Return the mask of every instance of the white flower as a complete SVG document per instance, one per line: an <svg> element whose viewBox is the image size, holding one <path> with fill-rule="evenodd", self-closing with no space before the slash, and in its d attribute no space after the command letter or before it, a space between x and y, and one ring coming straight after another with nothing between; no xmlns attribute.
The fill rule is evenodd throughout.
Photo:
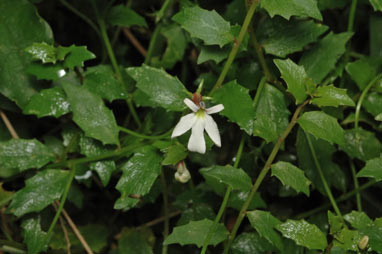
<svg viewBox="0 0 382 254"><path fill-rule="evenodd" d="M184 162L185 161L180 161L177 165L177 171L174 176L176 180L182 183L184 183L188 182L191 178L191 176Z"/></svg>
<svg viewBox="0 0 382 254"><path fill-rule="evenodd" d="M205 109L203 101L200 101L199 105L196 104L191 100L187 98L183 101L193 112L182 117L179 122L175 127L172 133L171 139L172 138L182 135L190 129L193 129L188 143L188 150L204 154L206 149L205 141L204 136L204 130L205 130L214 143L219 147L221 146L221 141L219 131L216 123L210 115L222 111L225 107L221 104L219 104L207 109Z"/></svg>

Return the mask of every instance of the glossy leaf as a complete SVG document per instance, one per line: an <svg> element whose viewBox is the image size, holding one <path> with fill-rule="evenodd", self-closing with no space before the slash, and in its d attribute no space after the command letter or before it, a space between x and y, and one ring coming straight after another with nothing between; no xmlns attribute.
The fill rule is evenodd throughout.
<svg viewBox="0 0 382 254"><path fill-rule="evenodd" d="M127 69L128 74L137 82L137 87L143 92L149 96L150 100L158 104L162 107L168 110L173 111L183 111L186 107L183 102L184 98L189 97L185 88L183 84L179 80L179 79L168 74L163 70L144 65L141 67L131 67Z"/></svg>
<svg viewBox="0 0 382 254"><path fill-rule="evenodd" d="M381 63L381 61L376 58L362 58L358 60L347 64L346 66L346 70L347 72L356 83L360 90L364 90L370 81L376 76L378 69L378 68Z"/></svg>
<svg viewBox="0 0 382 254"><path fill-rule="evenodd" d="M251 224L262 237L266 238L266 239L280 250L283 250L283 245L281 237L278 233L274 228L282 222L278 220L278 219L271 215L271 213L269 212L258 210L254 210L256 211L247 212L247 216Z"/></svg>
<svg viewBox="0 0 382 254"><path fill-rule="evenodd" d="M368 93L362 105L366 110L368 112L374 116L374 117L381 113L382 111L382 94L377 92L371 92L369 93Z"/></svg>
<svg viewBox="0 0 382 254"><path fill-rule="evenodd" d="M228 166L214 166L207 168L203 168L198 171L206 178L211 178L218 182L223 183L229 186L233 189L237 189L241 190L248 191L250 190L252 185L250 177L241 169L232 167L233 166L226 165Z"/></svg>
<svg viewBox="0 0 382 254"><path fill-rule="evenodd" d="M303 128L305 132L311 133L313 135L317 138L323 139L331 143L335 143L340 145L344 145L344 131L337 121L334 117L328 115L321 111L310 111L312 112L307 112L302 115L298 120L299 125Z"/></svg>
<svg viewBox="0 0 382 254"><path fill-rule="evenodd" d="M122 167L122 175L117 184L116 189L121 192L121 196L116 202L114 206L115 209L128 209L134 207L138 203L139 199L128 196L133 194L139 196L147 194L150 190L154 182L160 173L160 165L162 158L156 152L149 147L147 147L140 152L135 153L133 157L126 163Z"/></svg>
<svg viewBox="0 0 382 254"><path fill-rule="evenodd" d="M54 161L56 156L44 145L35 139L31 140L19 139L12 139L4 142L0 142L0 159L2 168L17 168L21 171L32 168L40 168L49 162Z"/></svg>
<svg viewBox="0 0 382 254"><path fill-rule="evenodd" d="M37 254L41 252L42 251L46 251L48 246L48 244L47 233L45 232L41 229L40 220L39 218L29 218L25 220L24 220L22 224L22 226L24 233L24 242L26 243L28 251L28 254Z"/></svg>
<svg viewBox="0 0 382 254"><path fill-rule="evenodd" d="M26 181L26 184L24 188L16 192L9 207L10 212L18 217L31 212L39 212L54 201L60 198L63 193L68 181L69 177L69 171L58 170L54 169L50 169L39 172L34 176Z"/></svg>
<svg viewBox="0 0 382 254"><path fill-rule="evenodd" d="M374 11L382 11L382 2L379 0L369 0L371 4L373 7Z"/></svg>
<svg viewBox="0 0 382 254"><path fill-rule="evenodd" d="M355 104L352 99L348 96L345 89L338 88L333 86L334 85L330 85L328 86L324 86L318 87L315 91L313 95L315 97L310 101L314 104L320 107L327 106L332 106L336 107L342 105L351 106L355 106Z"/></svg>
<svg viewBox="0 0 382 254"><path fill-rule="evenodd" d="M258 36L259 38L259 42L262 46L267 54L271 54L283 58L292 53L302 51L304 46L316 41L320 35L327 31L328 27L324 25L315 23L311 20L305 21L299 21L293 20L287 21L284 19L277 17L271 19L265 20L263 24L258 28L259 32Z"/></svg>
<svg viewBox="0 0 382 254"><path fill-rule="evenodd" d="M104 144L118 144L118 128L112 111L107 108L100 97L92 93L83 86L79 86L69 83L63 83L63 87L73 112L73 121L80 126L87 136L100 140Z"/></svg>
<svg viewBox="0 0 382 254"><path fill-rule="evenodd" d="M231 248L232 252L232 254L259 254L266 253L270 251L275 251L275 249L266 239L262 238L259 234L255 233L249 233L245 232L236 237L233 243Z"/></svg>
<svg viewBox="0 0 382 254"><path fill-rule="evenodd" d="M298 192L304 192L308 197L310 193L309 190L309 186L311 182L306 178L303 171L292 164L287 162L283 162L281 161L274 164L272 166L272 175L277 177L283 184L289 186L293 188Z"/></svg>
<svg viewBox="0 0 382 254"><path fill-rule="evenodd" d="M182 145L181 144L177 143L163 150L165 153L165 157L163 161L162 160L162 165L175 165L180 161L186 158L188 154L187 149Z"/></svg>
<svg viewBox="0 0 382 254"><path fill-rule="evenodd" d="M347 42L351 37L353 33L347 33L333 34L332 32L327 35L321 40L311 49L305 52L300 60L299 65L303 65L309 77L311 77L316 83L320 83L329 73L334 67L337 61L345 51L345 46Z"/></svg>
<svg viewBox="0 0 382 254"><path fill-rule="evenodd" d="M316 225L307 223L305 220L287 220L286 222L278 225L276 227L282 234L285 237L291 239L296 242L297 245L303 246L309 249L313 249L324 250L327 246L327 240L325 235Z"/></svg>
<svg viewBox="0 0 382 254"><path fill-rule="evenodd" d="M367 161L365 167L364 167L358 172L357 177L370 177L376 179L377 181L381 181L382 179L382 158L380 157L378 158L372 159Z"/></svg>
<svg viewBox="0 0 382 254"><path fill-rule="evenodd" d="M247 199L250 193L250 191L241 191L237 190L239 191L232 191L229 197L227 206L235 209L239 212L241 208ZM261 209L265 209L267 206L265 202L262 198L260 194L261 193L256 193L252 199L248 207L248 210Z"/></svg>
<svg viewBox="0 0 382 254"><path fill-rule="evenodd" d="M30 46L25 49L25 51L32 55L32 59L36 60L40 60L43 63L56 63L56 49L52 46L44 42L40 43L34 43Z"/></svg>
<svg viewBox="0 0 382 254"><path fill-rule="evenodd" d="M253 129L253 124L254 112L252 100L247 89L238 84L235 80L225 84L213 94L213 98L214 102L224 104L224 110L220 114L224 115L231 121L236 123L251 136ZM240 103L236 102L240 101Z"/></svg>
<svg viewBox="0 0 382 254"><path fill-rule="evenodd" d="M373 225L373 221L363 212L356 211L352 211L352 212L345 215L344 216L344 220L345 220L350 223L353 228L358 229L364 228L369 226Z"/></svg>
<svg viewBox="0 0 382 254"><path fill-rule="evenodd" d="M0 9L2 13L0 20L0 84L0 93L1 93L22 108L26 105L29 100L42 86L36 83L31 76L26 74L25 69L28 67L32 60L31 56L25 52L25 48L36 42L45 42L49 44L53 43L52 31L47 23L39 16L35 7L27 0L14 1L10 0L4 0L0 2Z"/></svg>
<svg viewBox="0 0 382 254"><path fill-rule="evenodd" d="M231 32L231 28L230 23L225 20L215 11L209 11L196 6L193 7L185 8L175 15L174 15L172 19L181 25L184 29L190 33L192 37L195 37L203 40L206 45L218 45L221 47L233 41L234 37Z"/></svg>
<svg viewBox="0 0 382 254"><path fill-rule="evenodd" d="M180 226L174 228L172 233L166 238L163 244L167 245L177 243L181 245L194 244L200 248L204 243L205 238L207 237L208 231L207 229L211 228L213 224L213 221L206 219L198 221L192 221L186 225ZM223 224L217 224L216 229L208 245L216 245L226 239L229 233Z"/></svg>
<svg viewBox="0 0 382 254"><path fill-rule="evenodd" d="M152 254L153 252L147 241L142 233L138 231L132 230L127 230L123 232L122 232L121 236L118 242L118 245L119 253L127 253L146 254Z"/></svg>
<svg viewBox="0 0 382 254"><path fill-rule="evenodd" d="M307 98L306 87L305 83L306 83L308 78L303 66L299 66L289 59L285 60L275 59L274 62L280 71L282 79L287 83L288 87L288 91L294 96L296 100L296 104L300 104Z"/></svg>
<svg viewBox="0 0 382 254"><path fill-rule="evenodd" d="M58 63L54 65L52 64L44 64L36 62L32 62L26 69L26 73L33 75L39 80L53 80L53 81L57 80L66 75L66 72L63 67L62 64Z"/></svg>
<svg viewBox="0 0 382 254"><path fill-rule="evenodd" d="M317 2L313 0L307 0L302 4L297 0L262 0L261 3L261 7L265 9L269 14L272 17L279 15L289 20L291 16L310 17L320 20L322 20L321 14L317 6Z"/></svg>
<svg viewBox="0 0 382 254"><path fill-rule="evenodd" d="M53 116L57 118L61 116L70 112L70 105L63 90L59 87L53 87L55 88L50 88L42 90L39 93L34 95L24 109L24 114L34 114L40 118L46 116Z"/></svg>
<svg viewBox="0 0 382 254"><path fill-rule="evenodd" d="M135 25L145 27L147 27L147 24L144 18L130 8L126 6L121 4L122 5L117 5L112 7L107 15L107 21L112 25L116 25L120 26L129 27Z"/></svg>

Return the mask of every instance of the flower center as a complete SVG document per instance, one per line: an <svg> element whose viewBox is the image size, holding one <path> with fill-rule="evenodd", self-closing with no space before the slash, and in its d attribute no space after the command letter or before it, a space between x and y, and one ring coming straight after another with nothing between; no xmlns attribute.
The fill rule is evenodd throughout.
<svg viewBox="0 0 382 254"><path fill-rule="evenodd" d="M203 118L204 118L205 114L205 113L204 109L201 108L195 113L196 117Z"/></svg>

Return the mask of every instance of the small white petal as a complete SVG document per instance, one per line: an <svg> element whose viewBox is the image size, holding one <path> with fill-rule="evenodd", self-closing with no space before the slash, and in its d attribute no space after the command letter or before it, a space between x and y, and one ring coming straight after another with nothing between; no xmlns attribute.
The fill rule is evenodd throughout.
<svg viewBox="0 0 382 254"><path fill-rule="evenodd" d="M203 154L205 153L206 147L204 137L204 118L199 117L192 128L192 132L188 143L188 150L190 151L197 152Z"/></svg>
<svg viewBox="0 0 382 254"><path fill-rule="evenodd" d="M220 104L216 105L210 108L204 110L208 113L206 114L212 114L217 113L223 110L224 108L223 104Z"/></svg>
<svg viewBox="0 0 382 254"><path fill-rule="evenodd" d="M212 117L207 114L205 116L205 129L209 136L215 144L219 147L221 147L221 140L220 135L216 122L214 121Z"/></svg>
<svg viewBox="0 0 382 254"><path fill-rule="evenodd" d="M173 138L181 135L188 131L190 129L191 129L195 122L197 118L193 112L182 117L181 118L177 125L175 127L172 133L171 138Z"/></svg>
<svg viewBox="0 0 382 254"><path fill-rule="evenodd" d="M193 112L197 112L200 108L200 107L196 105L193 101L187 98L186 99L185 97L184 102Z"/></svg>

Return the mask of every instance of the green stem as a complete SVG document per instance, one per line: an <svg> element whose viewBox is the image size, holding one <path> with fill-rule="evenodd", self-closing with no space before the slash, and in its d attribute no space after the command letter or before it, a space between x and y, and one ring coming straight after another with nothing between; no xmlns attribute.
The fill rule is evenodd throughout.
<svg viewBox="0 0 382 254"><path fill-rule="evenodd" d="M246 212L251 202L263 180L267 174L282 144L293 128L296 123L297 123L297 119L302 109L310 100L306 100L305 102L298 107L293 115L291 120L286 129L275 145L264 166L256 180L247 199L241 208L240 212L232 230L231 234L230 234L228 242L224 249L224 254L228 254L228 252L240 226L246 214Z"/></svg>
<svg viewBox="0 0 382 254"><path fill-rule="evenodd" d="M270 71L265 61L264 55L261 47L258 42L255 34L252 28L249 28L249 33L253 46L255 50L261 66L262 66L263 71L267 81L271 81L273 79Z"/></svg>
<svg viewBox="0 0 382 254"><path fill-rule="evenodd" d="M13 193L12 195L6 198L1 200L0 203L0 208L1 208L5 205L10 201L13 199L14 195Z"/></svg>
<svg viewBox="0 0 382 254"><path fill-rule="evenodd" d="M355 167L353 162L350 158L349 160L350 166L352 175L355 188L355 189L359 189L359 183L357 178L356 173ZM358 211L362 212L362 207L361 196L360 192L356 192L356 202Z"/></svg>
<svg viewBox="0 0 382 254"><path fill-rule="evenodd" d="M242 42L244 37L255 11L256 7L258 3L258 0L254 0L251 5L248 11L244 21L238 37L237 40L234 41L234 45L232 49L220 75L217 81L212 89L209 94L210 97L215 91L217 89L221 87L223 82L234 59Z"/></svg>
<svg viewBox="0 0 382 254"><path fill-rule="evenodd" d="M206 238L205 239L202 250L201 249L201 254L205 254L210 241L222 216L226 208L230 194L232 190L231 186L228 186L222 203L219 209L217 216L216 216L212 226L210 228ZM241 157L244 145L245 137L243 134L242 136L237 153L234 165L235 168L237 168L239 164Z"/></svg>
<svg viewBox="0 0 382 254"><path fill-rule="evenodd" d="M256 92L253 103L254 110L256 113L256 110L258 103L259 100L263 89L267 79L265 78L267 77L263 77L261 80L257 89Z"/></svg>
<svg viewBox="0 0 382 254"><path fill-rule="evenodd" d="M347 30L348 32L352 32L353 30L354 23L355 17L356 8L357 4L357 0L352 0L352 2L349 15L348 21L348 25Z"/></svg>
<svg viewBox="0 0 382 254"><path fill-rule="evenodd" d="M46 237L46 241L49 242L51 238L53 231L53 230L55 226L64 207L65 202L67 198L70 187L72 182L75 175L75 167L73 166L70 173L69 178L64 190L63 195L61 199L60 204L55 215L51 224L48 230Z"/></svg>
<svg viewBox="0 0 382 254"><path fill-rule="evenodd" d="M160 10L157 12L156 17L156 23L158 23L163 17L172 2L172 0L165 0L165 1L162 6Z"/></svg>
<svg viewBox="0 0 382 254"><path fill-rule="evenodd" d="M340 218L343 222L343 218L341 213L334 198L327 182L324 175L317 157L316 153L309 136L306 132L305 134L306 138L312 155L314 163L319 174L325 190L334 209L336 213Z"/></svg>
<svg viewBox="0 0 382 254"><path fill-rule="evenodd" d="M168 199L168 193L166 181L163 168L161 170L161 177L163 198L164 214L165 218L164 223L164 232L163 234L165 240L168 237L169 233L169 218ZM168 245L162 244L162 254L167 254L167 249Z"/></svg>
<svg viewBox="0 0 382 254"><path fill-rule="evenodd" d="M375 84L378 79L382 77L382 74L380 74L375 77L375 78L370 81L367 87L363 90L361 95L356 106L355 117L355 128L357 129L359 125L359 117L361 106L366 95L370 88Z"/></svg>
<svg viewBox="0 0 382 254"><path fill-rule="evenodd" d="M159 139L168 138L169 138L169 135L172 130L172 129L161 135L157 136L150 136L144 135L128 129L120 126L118 128L119 130L128 134L139 138L155 140Z"/></svg>
<svg viewBox="0 0 382 254"><path fill-rule="evenodd" d="M145 64L149 65L150 63L153 52L160 33L161 28L161 24L158 24L155 29L151 38L147 52L146 59L145 57L144 64Z"/></svg>

